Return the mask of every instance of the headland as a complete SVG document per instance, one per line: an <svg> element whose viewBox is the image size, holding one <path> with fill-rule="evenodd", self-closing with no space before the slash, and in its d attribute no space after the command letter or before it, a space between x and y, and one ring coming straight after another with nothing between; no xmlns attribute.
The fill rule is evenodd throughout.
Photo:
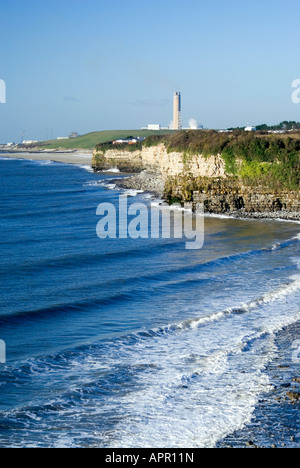
<svg viewBox="0 0 300 468"><path fill-rule="evenodd" d="M121 185L127 188L141 189L153 192L170 202L189 204L193 210L198 203L203 203L207 213L236 215L240 217L275 218L300 220L300 136L299 132L276 135L262 132L248 133L241 131L222 133L214 131L190 131L177 132L170 135L160 135L146 138L143 142L135 145L109 143L97 145L94 151L92 165L95 172L117 168L122 172L134 173L134 177L119 181Z"/></svg>

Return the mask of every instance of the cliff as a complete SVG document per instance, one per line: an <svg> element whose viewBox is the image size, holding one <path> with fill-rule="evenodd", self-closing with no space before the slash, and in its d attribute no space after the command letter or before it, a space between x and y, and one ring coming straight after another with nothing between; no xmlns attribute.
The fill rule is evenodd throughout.
<svg viewBox="0 0 300 468"><path fill-rule="evenodd" d="M130 150L121 147L104 151L98 148L94 151L93 158L93 167L96 171L107 170L114 167L119 168L121 172L136 173L146 170L161 176L165 181L171 177L175 177L187 173L202 177L226 177L225 164L220 155L212 156L206 158L199 155L188 160L184 156L182 152L169 152L163 143L155 146L146 147L142 146L142 148L137 150Z"/></svg>
<svg viewBox="0 0 300 468"><path fill-rule="evenodd" d="M180 132L175 135L146 140L144 144L137 147L100 145L94 150L93 167L95 171L108 170L113 167L117 167L123 172L140 174L122 182L124 186L153 191L171 202L176 201L187 202L194 206L199 202L204 203L207 212L216 213L233 213L238 211L242 213L277 213L279 217L299 219L300 215L299 168L300 141L295 137L284 141L264 136L226 135L218 135L214 132L197 132L197 141L190 136L196 132Z"/></svg>

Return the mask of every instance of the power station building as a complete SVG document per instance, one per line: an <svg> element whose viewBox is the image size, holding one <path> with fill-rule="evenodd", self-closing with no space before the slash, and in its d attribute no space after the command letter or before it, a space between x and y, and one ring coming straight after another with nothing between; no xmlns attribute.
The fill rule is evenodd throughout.
<svg viewBox="0 0 300 468"><path fill-rule="evenodd" d="M181 93L177 92L174 94L173 113L173 129L175 130L179 130L182 128L181 115Z"/></svg>
<svg viewBox="0 0 300 468"><path fill-rule="evenodd" d="M175 92L174 94L173 107L173 119L169 126L170 127L163 127L162 128L160 124L150 124L149 123L147 127L142 127L142 130L151 130L155 131L171 129L169 130L180 130L182 129L181 108L182 108L181 101L181 93L179 92Z"/></svg>

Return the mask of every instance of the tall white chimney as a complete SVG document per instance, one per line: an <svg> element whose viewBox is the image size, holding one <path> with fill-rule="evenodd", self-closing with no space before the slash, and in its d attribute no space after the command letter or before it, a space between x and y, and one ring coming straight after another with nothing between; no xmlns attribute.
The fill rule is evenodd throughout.
<svg viewBox="0 0 300 468"><path fill-rule="evenodd" d="M179 130L182 128L181 117L181 94L180 92L176 92L174 95L173 114L173 129L175 130Z"/></svg>

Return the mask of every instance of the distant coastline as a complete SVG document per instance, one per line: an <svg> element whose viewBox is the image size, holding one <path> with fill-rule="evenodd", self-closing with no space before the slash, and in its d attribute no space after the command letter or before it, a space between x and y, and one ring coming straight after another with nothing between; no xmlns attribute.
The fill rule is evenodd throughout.
<svg viewBox="0 0 300 468"><path fill-rule="evenodd" d="M206 213L227 215L238 218L265 219L277 219L300 221L299 174L298 170L299 160L300 134L296 132L292 134L267 135L262 132L247 134L241 131L235 133L225 134L212 131L182 131L164 135L162 132L153 133L142 143L135 145L115 145L111 142L98 144L93 150L81 148L51 148L43 146L0 148L0 156L23 159L46 160L71 164L87 164L92 166L95 172L107 171L117 168L122 172L132 176L113 181L121 188L147 191L171 203L177 202L187 204L193 209L197 203L204 203ZM71 145L79 144L82 138L90 145L95 137L103 139L118 135L136 135L139 131L115 131L94 133L73 140ZM277 153L281 166L278 174L276 161Z"/></svg>
<svg viewBox="0 0 300 468"><path fill-rule="evenodd" d="M92 153L87 151L82 150L66 151L50 151L38 150L24 151L18 150L20 151L0 151L0 161L2 157L16 159L39 160L50 160L56 162L71 164L91 164L92 158Z"/></svg>

